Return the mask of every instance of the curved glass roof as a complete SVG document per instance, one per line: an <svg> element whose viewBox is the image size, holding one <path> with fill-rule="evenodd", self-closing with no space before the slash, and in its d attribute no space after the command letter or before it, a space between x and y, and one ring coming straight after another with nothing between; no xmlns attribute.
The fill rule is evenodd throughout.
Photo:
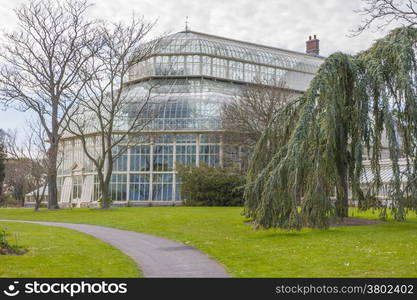
<svg viewBox="0 0 417 300"><path fill-rule="evenodd" d="M244 42L192 31L182 31L163 38L158 49L158 55L187 54L200 54L226 58L270 66L310 73L315 73L322 62L324 58L313 56L298 52L286 50Z"/></svg>

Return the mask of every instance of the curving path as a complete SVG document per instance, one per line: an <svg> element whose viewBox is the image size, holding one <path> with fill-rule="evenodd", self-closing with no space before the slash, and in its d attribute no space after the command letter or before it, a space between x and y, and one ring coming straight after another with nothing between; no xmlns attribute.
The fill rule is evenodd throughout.
<svg viewBox="0 0 417 300"><path fill-rule="evenodd" d="M21 222L38 224L52 226L62 227L82 232L95 237L114 246L129 256L139 265L142 272L145 277L167 277L174 278L197 277L202 278L229 277L224 268L206 255L192 247L174 241L150 235L129 231L100 226L92 225L64 223L36 221L8 220L0 220L10 222Z"/></svg>

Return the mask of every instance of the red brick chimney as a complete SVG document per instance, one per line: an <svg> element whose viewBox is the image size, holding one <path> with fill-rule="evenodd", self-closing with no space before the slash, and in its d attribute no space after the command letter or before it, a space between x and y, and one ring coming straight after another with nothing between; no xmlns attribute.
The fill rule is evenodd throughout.
<svg viewBox="0 0 417 300"><path fill-rule="evenodd" d="M306 53L310 55L318 56L319 54L319 38L318 40L315 34L314 37L309 36L309 40L306 41Z"/></svg>

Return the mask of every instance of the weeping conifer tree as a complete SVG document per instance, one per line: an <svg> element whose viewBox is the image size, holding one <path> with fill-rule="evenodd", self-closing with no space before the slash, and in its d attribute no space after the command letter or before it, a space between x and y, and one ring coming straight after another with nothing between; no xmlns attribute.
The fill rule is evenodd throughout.
<svg viewBox="0 0 417 300"><path fill-rule="evenodd" d="M245 191L245 215L253 219L262 228L277 227L287 229L299 229L304 226L320 228L327 228L331 217L348 217L348 188L361 209L376 208L381 210L380 217L386 219L388 202L396 221L405 221L407 210L417 210L417 133L416 56L417 28L403 27L394 30L367 50L354 56L338 53L331 55L324 61L306 93L299 99L280 110L258 141L250 163ZM378 201L377 195L383 184L380 174L380 160L383 147L388 147L393 176L388 191L390 202ZM365 189L361 184L364 174L363 157L368 156L373 177ZM407 167L400 169L399 158L405 159ZM387 145L382 143L385 134Z"/></svg>

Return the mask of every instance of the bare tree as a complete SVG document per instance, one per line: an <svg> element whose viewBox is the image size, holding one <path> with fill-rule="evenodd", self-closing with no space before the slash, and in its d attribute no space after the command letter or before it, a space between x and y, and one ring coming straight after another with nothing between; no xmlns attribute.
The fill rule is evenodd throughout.
<svg viewBox="0 0 417 300"><path fill-rule="evenodd" d="M57 163L58 143L67 125L66 121L78 100L78 96L85 86L85 80L80 80L80 69L97 51L94 22L85 19L86 11L89 6L86 0L33 0L15 10L18 21L18 31L5 33L3 46L0 52L1 65L0 76L0 98L5 105L11 105L22 111L32 110L39 120L46 134L49 145L47 150L48 166L48 192L49 196L48 209L59 209L57 198Z"/></svg>
<svg viewBox="0 0 417 300"><path fill-rule="evenodd" d="M285 84L281 84L276 87L272 87L258 84L248 86L241 95L236 96L229 102L224 104L222 115L222 126L226 131L227 141L245 146L251 148L256 144L262 133L279 109L285 105L290 101L301 94L285 89Z"/></svg>
<svg viewBox="0 0 417 300"><path fill-rule="evenodd" d="M365 18L362 22L352 33L352 35L357 35L368 29L373 25L375 25L377 30L381 30L393 23L397 23L406 26L415 26L417 23L417 1L413 0L363 0L365 7L355 11L358 13L365 16Z"/></svg>
<svg viewBox="0 0 417 300"><path fill-rule="evenodd" d="M5 167L5 177L4 184L6 188L12 195L14 199L20 202L23 207L25 193L36 187L28 186L27 174L28 176L27 161L27 157L21 153L23 153L22 148L20 148L17 142L17 130L9 130L4 133L3 143L8 157Z"/></svg>
<svg viewBox="0 0 417 300"><path fill-rule="evenodd" d="M35 202L35 211L38 211L41 203L45 197L47 185L47 174L49 161L47 158L47 136L45 131L39 121L29 123L31 130L27 135L23 143L18 143L16 131L8 133L7 145L7 151L11 159L6 178L7 184L12 187L16 199L21 201L24 205L24 197L27 192L31 192Z"/></svg>
<svg viewBox="0 0 417 300"><path fill-rule="evenodd" d="M0 129L0 204L1 206L4 202L4 198L3 191L5 177L6 171L6 159L7 157L5 149L5 141L6 135L4 131Z"/></svg>
<svg viewBox="0 0 417 300"><path fill-rule="evenodd" d="M128 86L125 82L131 69L137 62L145 59L155 51L160 39L156 39L145 43L145 38L154 26L155 22L147 22L140 18L133 17L129 25L121 23L101 23L100 28L101 48L92 61L85 65L84 72L93 76L86 83L82 99L76 111L70 119L68 128L68 132L80 140L85 154L93 164L98 178L101 206L105 209L110 207L111 200L109 190L114 161L126 151L126 147L120 146L133 141L132 135L138 133L144 128L156 111L157 104L150 102L153 85L141 89L134 86Z"/></svg>
<svg viewBox="0 0 417 300"><path fill-rule="evenodd" d="M10 191L14 199L20 203L23 207L24 202L25 194L35 188L35 187L28 186L27 173L28 175L27 163L26 159L21 159L9 158L6 163L5 168L5 178L4 183L6 190Z"/></svg>
<svg viewBox="0 0 417 300"><path fill-rule="evenodd" d="M33 197L35 201L35 205L34 210L37 211L39 210L41 202L45 199L46 191L48 184L46 176L47 172L49 168L48 164L51 162L47 159L47 146L45 142L47 137L41 125L42 124L37 123L35 130L30 133L25 146L25 150L28 156L28 167L30 184L36 188L32 192ZM60 163L61 162L57 161L57 168Z"/></svg>

